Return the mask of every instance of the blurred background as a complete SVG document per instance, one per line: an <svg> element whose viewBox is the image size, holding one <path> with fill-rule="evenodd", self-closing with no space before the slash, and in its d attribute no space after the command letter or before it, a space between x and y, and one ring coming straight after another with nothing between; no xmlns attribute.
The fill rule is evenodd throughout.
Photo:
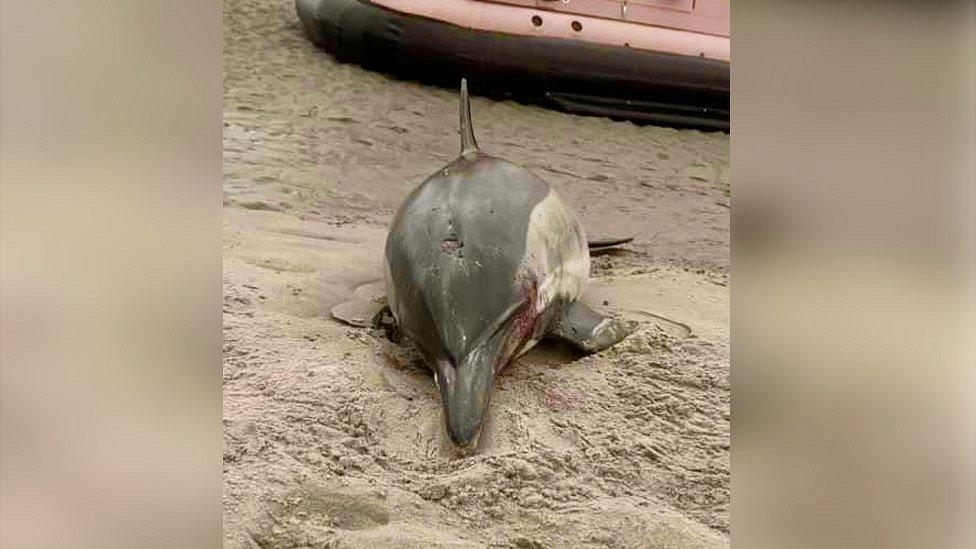
<svg viewBox="0 0 976 549"><path fill-rule="evenodd" d="M2 350L0 544L6 547L49 547L216 546L220 544L220 267L221 65L219 4L190 2L140 3L101 1L36 3L12 1L0 6L0 91L2 195L0 217L0 331Z"/></svg>
<svg viewBox="0 0 976 549"><path fill-rule="evenodd" d="M974 316L974 51L974 3L816 3L736 2L734 12L733 139L733 540L743 547L968 547L974 544Z"/></svg>
<svg viewBox="0 0 976 549"><path fill-rule="evenodd" d="M748 547L971 547L974 543L974 390L974 322L976 91L973 3L785 3L739 0L731 10L734 31L732 204L733 544ZM11 2L0 6L0 368L0 477L0 540L4 546L213 546L221 544L221 13L217 6L197 3Z"/></svg>

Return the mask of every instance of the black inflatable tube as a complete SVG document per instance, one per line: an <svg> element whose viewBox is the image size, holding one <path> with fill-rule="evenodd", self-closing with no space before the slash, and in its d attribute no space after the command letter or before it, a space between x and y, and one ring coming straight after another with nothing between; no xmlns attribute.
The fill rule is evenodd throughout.
<svg viewBox="0 0 976 549"><path fill-rule="evenodd" d="M574 112L674 126L686 126L729 131L730 65L722 61L665 54L563 39L511 35L468 29L443 22L395 12L361 0L296 0L297 13L310 39L343 62L356 63L368 69L454 88L461 77L466 77L480 94L508 96L546 104Z"/></svg>

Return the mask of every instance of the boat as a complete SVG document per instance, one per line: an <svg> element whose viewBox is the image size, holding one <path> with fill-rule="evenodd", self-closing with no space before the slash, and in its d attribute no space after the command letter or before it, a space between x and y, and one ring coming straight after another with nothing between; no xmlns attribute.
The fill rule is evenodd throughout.
<svg viewBox="0 0 976 549"><path fill-rule="evenodd" d="M309 39L342 62L359 64L367 69L454 88L461 77L467 78L473 91L481 95L510 97L555 107L574 113L603 116L643 123L728 131L730 127L730 0L296 0L297 13Z"/></svg>

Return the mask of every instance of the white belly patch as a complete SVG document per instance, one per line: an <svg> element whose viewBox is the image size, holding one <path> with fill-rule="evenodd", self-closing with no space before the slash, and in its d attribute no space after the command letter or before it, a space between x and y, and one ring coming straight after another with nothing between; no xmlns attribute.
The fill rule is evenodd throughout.
<svg viewBox="0 0 976 549"><path fill-rule="evenodd" d="M524 265L537 276L539 283L536 310L540 313L559 296L570 301L578 298L589 276L590 265L589 254L581 223L574 213L569 210L554 191L550 190L549 195L537 204L532 211L527 231L527 239Z"/></svg>

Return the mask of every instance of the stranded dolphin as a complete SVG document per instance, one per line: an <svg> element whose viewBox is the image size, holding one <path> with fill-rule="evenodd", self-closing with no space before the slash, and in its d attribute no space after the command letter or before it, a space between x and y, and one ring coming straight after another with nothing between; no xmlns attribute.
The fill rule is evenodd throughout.
<svg viewBox="0 0 976 549"><path fill-rule="evenodd" d="M596 352L617 343L629 333L629 325L603 316L578 301L590 271L589 250L581 223L546 182L520 166L484 154L477 146L472 128L466 81L462 79L460 100L461 156L422 182L406 199L393 220L385 246L385 282L389 306L401 330L414 341L433 372L440 393L448 435L460 449L469 450L476 446L491 399L494 378L509 362L548 335L565 339L587 352Z"/></svg>

